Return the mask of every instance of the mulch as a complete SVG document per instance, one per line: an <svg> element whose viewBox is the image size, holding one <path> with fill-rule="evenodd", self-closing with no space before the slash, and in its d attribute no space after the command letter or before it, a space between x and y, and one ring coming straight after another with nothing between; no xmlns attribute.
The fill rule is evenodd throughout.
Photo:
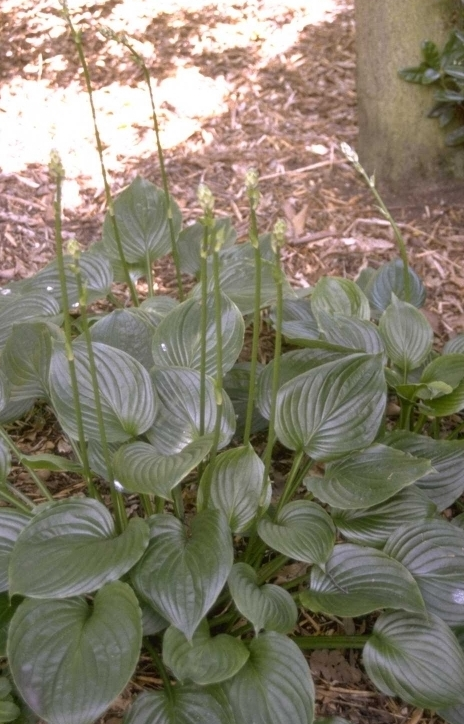
<svg viewBox="0 0 464 724"><path fill-rule="evenodd" d="M188 223L201 215L195 191L200 181L208 184L215 196L218 216L231 216L240 238L245 238L249 219L243 176L250 165L259 169L262 198L258 213L261 232L269 231L279 217L288 223L288 242L284 254L286 269L294 287L313 285L322 274L354 277L368 265L375 267L397 255L392 232L367 191L339 150L342 140L356 148L357 139L353 2L349 0L328 0L309 3L302 0L236 0L211 4L203 0L158 0L155 8L150 0L101 1L93 5L77 2L74 22L84 30L83 41L95 91L94 98L112 190L117 194L138 174L161 186L148 100L139 70L122 47L97 33L102 24L130 34L151 71L171 191ZM67 174L63 228L65 239L76 238L84 247L100 238L105 202L88 103L74 45L55 0L4 0L0 14L0 284L32 274L54 256L53 188L47 168L51 149L58 148ZM416 190L387 200L408 245L411 263L428 288L426 313L440 343L464 329L462 245L464 241L464 213L459 190L443 188ZM443 720L376 693L363 673L358 652L315 652L308 656L316 681L319 715L341 714L354 724L438 724ZM306 612L299 623L301 633L360 632L364 622L309 617ZM156 284L162 294L174 291L171 262L162 260L156 268ZM36 420L18 429L27 450L41 443ZM158 683L148 664L143 663L132 687ZM117 721L128 700L123 695L110 713ZM67 477L56 495L67 494L78 483ZM44 419L42 442L51 433Z"/></svg>

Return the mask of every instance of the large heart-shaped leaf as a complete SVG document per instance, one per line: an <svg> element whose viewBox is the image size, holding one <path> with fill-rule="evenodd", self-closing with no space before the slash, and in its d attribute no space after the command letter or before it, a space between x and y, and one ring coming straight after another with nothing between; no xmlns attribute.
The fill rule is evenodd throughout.
<svg viewBox="0 0 464 724"><path fill-rule="evenodd" d="M291 558L309 563L318 563L323 566L331 553L335 542L335 528L329 515L318 504L303 500L297 500L286 505L282 508L274 522L267 518L262 518L258 525L258 533L262 540L273 549Z"/></svg>
<svg viewBox="0 0 464 724"><path fill-rule="evenodd" d="M183 686L177 685L168 692L164 690L160 691L146 692L137 697L136 701L129 710L124 719L124 724L200 724L237 724L227 701L216 696L209 690L191 685Z"/></svg>
<svg viewBox="0 0 464 724"><path fill-rule="evenodd" d="M433 467L433 471L417 481L417 485L438 507L441 512L455 502L464 491L464 441L437 440L402 430L397 432L389 434L384 440L387 445L419 457L429 459Z"/></svg>
<svg viewBox="0 0 464 724"><path fill-rule="evenodd" d="M412 485L404 489L389 500L367 509L358 509L346 510L342 508L332 508L331 513L332 519L338 529L347 540L354 543L382 548L389 537L397 528L413 520L418 521L436 517L437 509L434 503L416 486Z"/></svg>
<svg viewBox="0 0 464 724"><path fill-rule="evenodd" d="M328 464L325 469L324 477L309 476L305 481L306 487L321 501L341 508L352 509L367 508L385 501L404 488L430 472L432 468L428 460L417 458L382 444L376 444L364 450Z"/></svg>
<svg viewBox="0 0 464 724"><path fill-rule="evenodd" d="M264 463L249 445L227 451L216 457L213 464L210 464L203 474L198 494L199 509L205 507L220 510L226 515L231 530L235 533L240 533L246 530L254 519L258 508L269 505L270 489L270 484L264 481Z"/></svg>
<svg viewBox="0 0 464 724"><path fill-rule="evenodd" d="M54 601L26 600L19 606L10 624L8 644L9 665L17 688L28 706L41 718L50 724L93 724L125 687L137 664L142 637L141 616L135 595L129 586L120 582L114 582L100 589L91 606L83 597Z"/></svg>
<svg viewBox="0 0 464 724"><path fill-rule="evenodd" d="M419 394L423 399L422 407L428 414L438 416L451 415L462 410L464 406L464 354L447 354L432 360L423 371L420 381L426 385L426 390L438 391L439 394L435 394L432 399L427 399L428 395L420 392Z"/></svg>
<svg viewBox="0 0 464 724"><path fill-rule="evenodd" d="M404 268L403 263L400 259L396 259L383 265L371 275L367 286L363 288L375 312L379 313L385 311L392 301L392 293L401 300L405 300L404 275ZM426 290L424 285L415 272L410 267L408 268L410 287L410 298L406 301L418 308L423 306L426 298Z"/></svg>
<svg viewBox="0 0 464 724"><path fill-rule="evenodd" d="M249 657L249 651L243 642L238 639L226 634L220 634L211 638L208 622L204 620L197 629L189 643L183 633L173 627L168 628L163 637L163 661L171 669L178 680L183 681L190 680L199 685L209 685L224 681L235 675L242 667Z"/></svg>
<svg viewBox="0 0 464 724"><path fill-rule="evenodd" d="M464 531L444 520L438 519L405 525L393 533L387 542L384 549L387 554L399 561L409 570L417 582L429 611L439 616L451 626L464 625Z"/></svg>
<svg viewBox="0 0 464 724"><path fill-rule="evenodd" d="M61 339L63 335L59 327L47 322L24 322L14 326L3 351L2 358L2 364L4 371L10 382L14 387L12 399L17 400L48 396L48 381L49 369L52 351L52 338Z"/></svg>
<svg viewBox="0 0 464 724"><path fill-rule="evenodd" d="M311 308L311 301L307 299L283 299L282 319L282 334L288 339L296 344L300 344L307 340L316 340L320 338L320 331L315 317ZM276 323L275 307L270 312L270 317L274 327Z"/></svg>
<svg viewBox="0 0 464 724"><path fill-rule="evenodd" d="M386 400L386 387L381 356L354 354L341 361L328 363L301 375L287 383L280 389L277 398L276 433L283 444L292 450L303 450L310 456L318 460L330 460L369 445L374 441L381 422Z"/></svg>
<svg viewBox="0 0 464 724"><path fill-rule="evenodd" d="M111 442L124 441L145 432L153 422L155 417L155 397L149 374L141 364L124 352L100 343L92 343L103 418L107 440ZM52 403L62 426L72 438L78 439L79 435L77 420L68 361L63 346L56 346L51 362L49 382ZM92 383L91 368L88 351L85 343L77 342L73 347L83 425L86 438L100 438L98 419L95 407L95 396Z"/></svg>
<svg viewBox="0 0 464 724"><path fill-rule="evenodd" d="M7 508L0 508L0 592L8 591L8 570L11 552L19 535L22 530L30 520L29 517L13 509Z"/></svg>
<svg viewBox="0 0 464 724"><path fill-rule="evenodd" d="M147 315L138 308L117 309L97 321L91 328L91 334L92 340L122 350L132 356L149 371L154 363L151 348L154 329L151 323L146 319Z"/></svg>
<svg viewBox="0 0 464 724"><path fill-rule="evenodd" d="M166 197L163 191L150 182L138 176L116 199L114 203L114 211L123 252L128 263L146 265L148 259L150 263L171 251L171 241L168 218L168 205ZM103 225L103 242L111 257L118 259L119 255L113 222L108 212ZM177 204L170 198L171 216L176 237L178 236L181 224L181 213Z"/></svg>
<svg viewBox="0 0 464 724"><path fill-rule="evenodd" d="M155 364L159 366L178 366L201 370L201 357L202 339L206 342L205 372L216 378L217 370L217 342L216 304L214 295L208 295L206 303L206 329L203 339L202 332L202 304L197 299L190 299L177 306L158 326L153 339L153 356ZM224 374L232 368L243 346L244 328L244 320L238 308L225 294L221 294L222 373Z"/></svg>
<svg viewBox="0 0 464 724"><path fill-rule="evenodd" d="M260 635L251 642L249 659L236 676L223 684L235 715L237 722L253 722L253 724L288 724L312 724L314 715L314 687L306 660L296 644L284 635L274 632L269 632Z"/></svg>
<svg viewBox="0 0 464 724"><path fill-rule="evenodd" d="M130 520L128 526L120 536L116 534L112 516L104 505L93 499L83 498L55 503L38 512L19 535L12 553L10 563L10 595L18 594L38 598L64 598L94 591L102 587L105 583L116 580L132 568L142 555L148 544L149 530L146 521L136 517Z"/></svg>
<svg viewBox="0 0 464 724"><path fill-rule="evenodd" d="M398 696L407 702L416 706L434 710L441 707L445 707L464 702L464 654L456 638L448 626L437 616L430 614L426 617L404 612L383 613L376 622L373 633L364 649L363 662L369 676L376 686L384 693L390 696Z"/></svg>
<svg viewBox="0 0 464 724"><path fill-rule="evenodd" d="M342 314L331 314L320 310L318 317L319 325L327 342L340 347L344 347L352 350L369 354L385 354L385 346L376 326L366 319L362 319L352 316L346 316Z"/></svg>
<svg viewBox="0 0 464 724"><path fill-rule="evenodd" d="M284 589L274 584L266 584L260 587L257 583L257 575L254 569L246 563L238 563L233 566L228 579L228 585L235 604L240 613L253 624L256 634L263 629L276 631L282 633L288 633L296 626L298 611L292 596Z"/></svg>
<svg viewBox="0 0 464 724"><path fill-rule="evenodd" d="M304 606L315 612L323 611L327 613L349 617L362 615L381 608L398 608L415 612L424 612L425 608L420 591L413 577L405 567L381 551L351 544L337 544L323 570L316 566L312 568L309 589L300 594L300 599Z"/></svg>
<svg viewBox="0 0 464 724"><path fill-rule="evenodd" d="M324 312L331 314L338 314L355 317L365 320L369 320L370 316L370 308L368 299L358 285L354 282L345 278L331 277L322 277L317 283L311 297L311 308L316 318L319 322L319 313Z"/></svg>
<svg viewBox="0 0 464 724"><path fill-rule="evenodd" d="M30 320L41 320L49 318L50 320L58 314L60 310L59 304L55 298L46 293L31 293L26 296L16 299L12 299L8 303L0 305L0 349L3 348L14 324Z"/></svg>
<svg viewBox="0 0 464 724"><path fill-rule="evenodd" d="M200 270L201 264L201 253L205 231L205 226L200 222L195 222L182 230L179 235L178 242L178 249L180 260L181 271L186 274L197 276ZM208 254L214 250L215 245L219 242L221 249L225 249L234 245L237 238L237 234L232 225L230 217L222 217L214 220L214 226L209 232L208 239L209 243Z"/></svg>
<svg viewBox="0 0 464 724"><path fill-rule="evenodd" d="M180 452L187 445L202 436L201 423L201 374L196 370L184 368L153 369L151 375L159 400L157 415L153 425L146 433L151 443L160 454L171 455ZM203 434L209 435L214 433L218 411L214 381L207 375L205 381L205 413ZM222 398L221 430L219 448L225 447L230 441L235 429L235 415L232 404L227 394L223 391Z"/></svg>
<svg viewBox="0 0 464 724"><path fill-rule="evenodd" d="M182 523L172 516L156 515L150 518L151 538L147 551L134 570L133 577L134 584L140 595L150 602L156 610L191 641L193 635L200 622L215 602L227 579L233 563L233 549L230 530L223 514L217 511L208 510L200 513L192 520L190 537Z"/></svg>
<svg viewBox="0 0 464 724"><path fill-rule="evenodd" d="M422 362L426 359L432 348L433 340L433 332L432 328L422 313L418 311L416 307L400 300L394 294L392 301L383 314L379 323L379 330L385 344L388 355L392 362L403 370L412 370L420 366Z"/></svg>
<svg viewBox="0 0 464 724"><path fill-rule="evenodd" d="M156 495L172 501L171 491L209 454L213 440L212 436L198 438L189 444L179 453L167 456L158 454L153 446L143 442L130 443L119 448L113 459L113 470L115 478L122 484L126 491Z"/></svg>

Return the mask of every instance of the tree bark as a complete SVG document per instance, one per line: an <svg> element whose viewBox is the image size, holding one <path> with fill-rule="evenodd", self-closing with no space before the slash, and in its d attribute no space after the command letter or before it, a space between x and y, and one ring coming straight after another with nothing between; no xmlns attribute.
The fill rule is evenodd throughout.
<svg viewBox="0 0 464 724"><path fill-rule="evenodd" d="M442 49L452 29L452 12L455 7L454 0L355 0L356 24L358 111L359 129L359 156L368 173L374 173L381 186L398 191L448 179L464 178L464 147L448 148L444 142L445 133L436 119L426 118L434 103L432 88L405 82L398 77L398 70L405 67L419 65L422 59L420 47L423 40L432 40Z"/></svg>

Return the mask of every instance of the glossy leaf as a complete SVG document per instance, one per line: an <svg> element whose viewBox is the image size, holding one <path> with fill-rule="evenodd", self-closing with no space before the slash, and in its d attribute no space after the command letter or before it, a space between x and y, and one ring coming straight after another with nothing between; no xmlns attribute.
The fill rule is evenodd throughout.
<svg viewBox="0 0 464 724"><path fill-rule="evenodd" d="M5 373L14 389L13 399L17 400L48 396L48 378L52 349L52 337L59 340L63 336L60 329L51 323L41 322L24 322L14 326L3 351L2 358L2 365Z"/></svg>
<svg viewBox="0 0 464 724"><path fill-rule="evenodd" d="M200 513L192 520L190 537L180 521L172 516L164 515L156 515L150 518L151 530L151 539L147 551L133 572L134 585L141 596L151 603L157 611L190 640L202 619L214 604L226 581L233 563L233 550L230 532L224 516L217 511L206 510Z"/></svg>
<svg viewBox="0 0 464 724"><path fill-rule="evenodd" d="M181 271L186 274L197 276L199 272L201 264L201 250L203 243L205 229L204 224L198 221L185 228L180 232L178 240L178 249L181 267ZM230 217L214 219L214 227L209 233L209 246L208 253L211 253L217 241L220 241L221 248L224 249L234 245L237 237L237 233L232 226Z"/></svg>
<svg viewBox="0 0 464 724"><path fill-rule="evenodd" d="M348 617L359 616L383 608L391 608L424 613L425 608L419 588L410 572L395 559L378 550L346 543L336 545L323 571L318 566L312 567L309 588L300 594L300 599L304 606L316 613L322 611L326 613Z"/></svg>
<svg viewBox="0 0 464 724"><path fill-rule="evenodd" d="M424 370L421 379L421 383L426 383L429 387L437 384L444 394L428 399L423 399L423 409L429 414L439 416L451 415L464 409L464 354L447 354L437 358L430 363ZM421 397L426 398L426 395L420 394Z"/></svg>
<svg viewBox="0 0 464 724"><path fill-rule="evenodd" d="M0 306L0 350L3 348L12 330L14 324L21 322L34 320L39 321L48 318L52 321L55 316L59 313L60 309L59 304L55 298L45 293L31 293L26 296L11 300L10 302Z"/></svg>
<svg viewBox="0 0 464 724"><path fill-rule="evenodd" d="M140 558L148 544L148 526L145 520L136 517L130 520L127 528L118 536L115 530L113 518L104 505L90 498L76 498L53 504L39 511L23 530L16 542L10 561L10 595L18 594L35 598L64 598L92 592L102 587L105 583L116 580L129 571Z"/></svg>
<svg viewBox="0 0 464 724"><path fill-rule="evenodd" d="M416 706L434 710L441 707L445 707L464 702L464 655L455 637L447 625L437 616L430 614L426 617L398 611L382 614L376 622L373 633L364 649L363 661L369 677L382 692L390 696L399 696L405 701Z"/></svg>
<svg viewBox="0 0 464 724"><path fill-rule="evenodd" d="M223 684L234 713L237 722L253 722L253 724L271 724L291 722L293 724L312 724L314 716L314 687L305 658L295 643L285 636L275 632L268 632L261 635L251 641L249 660L236 676Z"/></svg>
<svg viewBox="0 0 464 724"><path fill-rule="evenodd" d="M9 624L15 609L10 603L10 599L8 593L0 593L0 657L6 657L6 647Z"/></svg>
<svg viewBox="0 0 464 724"><path fill-rule="evenodd" d="M385 311L392 301L392 292L399 300L405 300L404 277L404 270L402 261L398 258L381 266L372 276L365 291L374 310L379 313ZM409 303L418 308L422 307L425 304L426 292L424 285L415 272L409 267L410 292L411 292Z"/></svg>
<svg viewBox="0 0 464 724"><path fill-rule="evenodd" d="M325 469L324 477L310 477L305 480L306 487L321 501L340 508L353 509L365 508L382 503L432 470L430 462L425 459L415 457L381 444L375 444L368 448L328 464Z"/></svg>
<svg viewBox="0 0 464 724"><path fill-rule="evenodd" d="M323 566L331 553L335 542L335 528L329 515L318 504L303 500L297 500L285 505L280 512L274 522L266 518L262 518L258 525L258 532L261 539L271 548L293 559L310 563L318 563Z"/></svg>
<svg viewBox="0 0 464 724"><path fill-rule="evenodd" d="M139 695L123 720L124 724L200 724L237 724L226 702L223 703L207 689L194 686L179 686L172 687L170 693L165 690L145 692Z"/></svg>
<svg viewBox="0 0 464 724"><path fill-rule="evenodd" d="M241 669L249 657L249 651L243 642L238 639L226 634L220 634L211 638L207 621L204 620L197 629L192 638L191 642L177 629L173 627L168 628L163 637L163 660L166 666L171 669L178 680L182 682L190 680L199 685L209 685L219 683L231 678Z"/></svg>
<svg viewBox="0 0 464 724"><path fill-rule="evenodd" d="M160 295L153 297L149 297L142 302L136 311L155 329L156 329L159 324L179 303L176 299L165 295Z"/></svg>
<svg viewBox="0 0 464 724"><path fill-rule="evenodd" d="M419 586L428 611L439 616L451 626L464 625L464 531L444 520L438 519L405 525L393 533L386 543L384 551L397 560L410 571Z"/></svg>
<svg viewBox="0 0 464 724"><path fill-rule="evenodd" d="M198 493L198 505L200 510L205 507L222 511L226 517L230 528L236 535L248 529L256 514L259 507L268 507L270 500L270 482L263 486L264 472L264 464L249 444L248 446L235 448L222 453L216 457L213 464L207 467L202 477Z"/></svg>
<svg viewBox="0 0 464 724"><path fill-rule="evenodd" d="M21 455L21 463L27 467L34 470L40 470L63 471L81 473L82 475L83 470L82 465L62 456L46 453L37 453L39 454L25 455Z"/></svg>
<svg viewBox="0 0 464 724"><path fill-rule="evenodd" d="M434 503L416 486L412 485L404 489L399 493L383 503L366 509L357 509L347 510L343 508L332 508L331 515L333 521L340 532L349 542L382 548L389 537L397 528L413 520L418 521L436 517L437 509Z"/></svg>
<svg viewBox="0 0 464 724"><path fill-rule="evenodd" d="M153 446L143 442L130 443L119 448L113 459L113 470L115 478L122 484L126 491L147 494L157 495L168 500L172 500L172 491L209 453L212 443L212 436L198 438L186 446L181 452L168 456L157 453Z"/></svg>
<svg viewBox="0 0 464 724"><path fill-rule="evenodd" d="M432 328L424 316L413 305L403 302L393 295L392 301L383 314L379 323L379 330L385 344L388 355L392 363L404 370L412 370L420 366L432 349L433 339L433 332Z"/></svg>
<svg viewBox="0 0 464 724"><path fill-rule="evenodd" d="M4 439L0 437L0 485L5 484L11 469L11 452L9 447Z"/></svg>
<svg viewBox="0 0 464 724"><path fill-rule="evenodd" d="M7 405L10 399L10 393L11 393L9 381L3 371L4 370L0 370L0 412L3 412Z"/></svg>
<svg viewBox="0 0 464 724"><path fill-rule="evenodd" d="M242 439L246 421L246 415L250 385L250 375L251 367L250 362L242 362L237 364L223 377L223 388L231 400L234 409L236 420L236 436ZM255 399L255 406L253 410L251 429L251 435L268 428L268 421L261 414L257 408ZM259 378L264 366L258 363L256 373L256 378Z"/></svg>
<svg viewBox="0 0 464 724"><path fill-rule="evenodd" d="M91 328L91 336L92 340L124 351L143 365L149 371L154 363L151 347L154 330L152 325L146 320L146 316L138 309L117 309L97 321Z"/></svg>
<svg viewBox="0 0 464 724"><path fill-rule="evenodd" d="M201 437L201 409L200 402L201 374L196 370L184 368L153 369L151 375L159 400L158 411L154 423L146 434L151 443L161 455L171 455L182 451L188 444ZM205 380L205 421L204 434L209 435L214 433L218 413L214 382L208 375ZM235 417L233 407L227 395L224 391L222 397L223 404L219 448L225 447L231 441L235 428Z"/></svg>
<svg viewBox="0 0 464 724"><path fill-rule="evenodd" d="M362 319L352 316L346 316L342 314L332 314L322 311L319 314L319 325L326 341L332 344L347 348L353 351L364 352L368 354L381 354L385 355L385 346L376 326L366 319Z"/></svg>
<svg viewBox="0 0 464 724"><path fill-rule="evenodd" d="M364 293L356 283L348 279L335 277L322 277L316 284L311 297L311 307L315 317L319 321L319 316L321 312L328 313L334 315L338 314L348 316L356 317L363 320L369 320L370 316L370 309L369 302Z"/></svg>
<svg viewBox="0 0 464 724"><path fill-rule="evenodd" d="M24 700L38 716L50 724L91 724L100 717L127 684L138 661L142 635L140 612L135 595L129 586L120 582L114 582L101 589L96 595L91 607L83 597L46 601L26 600L19 606L10 624L8 647L9 664L15 684Z"/></svg>
<svg viewBox="0 0 464 724"><path fill-rule="evenodd" d="M279 439L286 447L295 450L303 450L311 457L317 460L330 460L371 444L375 438L383 415L386 399L386 387L381 357L353 354L338 362L328 363L301 375L282 386L277 397L276 433Z"/></svg>
<svg viewBox="0 0 464 724"><path fill-rule="evenodd" d="M189 299L178 306L164 318L155 331L152 350L155 364L159 366L178 366L201 370L202 324L202 304L195 299ZM224 374L233 367L242 348L244 335L244 323L242 315L237 307L225 294L221 294L222 369ZM209 295L206 304L206 352L205 369L207 374L216 377L217 363L216 305L214 295Z"/></svg>
<svg viewBox="0 0 464 724"><path fill-rule="evenodd" d="M124 441L145 432L153 422L155 415L155 398L151 381L148 373L142 365L124 352L100 343L93 343L92 347L94 355L106 436L109 442ZM64 350L61 346L56 348L53 354L50 369L50 391L52 403L61 424L65 431L74 439L78 439L78 429L68 362ZM88 352L85 343L78 342L73 345L75 364L84 429L86 438L100 438L97 414L95 408L95 398L92 382Z"/></svg>
<svg viewBox="0 0 464 724"><path fill-rule="evenodd" d="M464 333L462 333L457 335L453 338L445 343L443 350L443 354L454 354L456 353L460 354L464 354Z"/></svg>
<svg viewBox="0 0 464 724"><path fill-rule="evenodd" d="M311 308L311 301L307 299L283 299L283 311L282 332L283 336L297 344L301 343L305 340L316 340L320 338L320 331L315 317ZM275 309L272 308L269 315L274 327L276 322Z"/></svg>
<svg viewBox="0 0 464 724"><path fill-rule="evenodd" d="M8 591L8 570L11 552L20 533L25 526L30 521L30 517L13 509L4 507L0 507L0 592Z"/></svg>
<svg viewBox="0 0 464 724"><path fill-rule="evenodd" d="M263 630L287 633L295 628L298 615L297 607L291 595L284 589L277 585L267 584L261 586L257 585L257 575L254 569L246 563L238 563L233 566L228 579L228 586L236 607L243 616L252 623L256 634Z"/></svg>
<svg viewBox="0 0 464 724"><path fill-rule="evenodd" d="M127 262L134 264L138 263L145 266L148 259L152 262L168 253L171 249L171 241L168 220L168 208L167 200L163 191L150 182L138 176L114 201L114 211L121 243ZM113 224L108 212L103 225L103 241L110 256L119 259L119 254ZM181 222L181 213L177 204L171 199L171 206L172 218L175 235L179 234Z"/></svg>

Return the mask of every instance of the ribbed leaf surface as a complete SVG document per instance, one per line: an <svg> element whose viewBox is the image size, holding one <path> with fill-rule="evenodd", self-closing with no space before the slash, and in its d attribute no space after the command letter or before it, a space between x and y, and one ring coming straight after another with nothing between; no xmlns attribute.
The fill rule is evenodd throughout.
<svg viewBox="0 0 464 724"><path fill-rule="evenodd" d="M124 724L200 724L237 724L226 702L222 703L206 689L189 685L191 686L175 686L169 694L165 690L143 693L136 700L124 718Z"/></svg>
<svg viewBox="0 0 464 724"><path fill-rule="evenodd" d="M388 356L393 363L404 370L414 370L426 359L432 348L433 340L433 332L432 328L424 316L413 305L403 302L393 295L392 301L383 314L379 323L379 330L385 344Z"/></svg>
<svg viewBox="0 0 464 724"><path fill-rule="evenodd" d="M11 552L19 535L22 530L30 520L29 517L13 509L1 507L0 510L0 592L8 591L8 570Z"/></svg>

